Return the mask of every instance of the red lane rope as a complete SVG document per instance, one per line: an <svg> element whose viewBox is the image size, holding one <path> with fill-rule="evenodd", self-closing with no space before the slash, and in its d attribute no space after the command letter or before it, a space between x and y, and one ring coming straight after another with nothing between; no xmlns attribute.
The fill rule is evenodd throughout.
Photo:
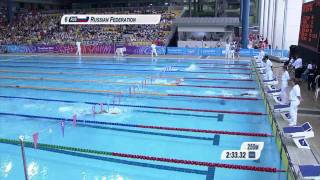
<svg viewBox="0 0 320 180"><path fill-rule="evenodd" d="M254 81L251 79L243 79L229 78L192 78L186 77L182 79L191 80L221 80L225 81L223 80L228 81Z"/></svg>
<svg viewBox="0 0 320 180"><path fill-rule="evenodd" d="M206 88L216 88L231 89L240 89L251 90L255 90L255 88L253 87L240 87L224 86L213 86L197 85L184 85L178 84L175 86L187 87L191 87Z"/></svg>
<svg viewBox="0 0 320 180"><path fill-rule="evenodd" d="M249 165L238 165L232 164L218 163L206 162L200 161L186 160L176 159L157 157L141 155L130 154L122 153L112 152L112 156L122 157L134 159L150 160L153 161L167 162L179 164L186 164L200 166L216 167L223 168L231 169L246 170L253 171L266 172L270 172L274 173L279 172L285 172L285 170L283 170L271 167L247 166Z"/></svg>
<svg viewBox="0 0 320 180"><path fill-rule="evenodd" d="M238 64L234 63L230 64L226 63L209 63L205 62L207 63L199 62L195 63L198 64L209 64L216 65L214 64L221 65L233 65L246 66L250 66L250 64Z"/></svg>
<svg viewBox="0 0 320 180"><path fill-rule="evenodd" d="M232 70L230 69L237 70L252 70L249 68L233 68L229 67L231 68L225 67L220 67L222 68L218 67L200 67L203 69L228 69Z"/></svg>
<svg viewBox="0 0 320 180"><path fill-rule="evenodd" d="M137 126L137 127L151 129L159 129L164 130L177 131L194 132L204 133L215 134L235 135L241 136L245 136L262 137L272 137L272 135L270 134L262 133L244 132L229 131L215 130L194 129L188 128L180 128L170 127L156 126L138 125Z"/></svg>
<svg viewBox="0 0 320 180"><path fill-rule="evenodd" d="M186 111L201 112L218 113L234 114L251 115L266 115L266 114L259 112L251 112L235 111L219 110L201 109L183 108L173 107L169 107L153 106L135 105L130 105L130 107L147 108L154 108L168 110L175 110ZM117 105L120 106L127 106L129 105L124 105L120 104L122 105Z"/></svg>
<svg viewBox="0 0 320 180"><path fill-rule="evenodd" d="M203 98L215 98L226 99L241 100L260 100L257 98L250 98L236 97L220 96L208 96L192 95L176 94L168 94L168 96L186 97L193 97L198 98L196 97Z"/></svg>

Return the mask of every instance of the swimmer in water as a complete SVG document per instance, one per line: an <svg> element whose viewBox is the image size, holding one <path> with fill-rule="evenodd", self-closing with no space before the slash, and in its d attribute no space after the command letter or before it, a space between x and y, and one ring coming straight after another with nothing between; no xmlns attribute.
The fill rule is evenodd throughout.
<svg viewBox="0 0 320 180"><path fill-rule="evenodd" d="M244 92L246 93L241 93L240 96L256 96L257 94L257 92Z"/></svg>
<svg viewBox="0 0 320 180"><path fill-rule="evenodd" d="M244 93L240 94L240 96L253 96L255 94L247 93Z"/></svg>
<svg viewBox="0 0 320 180"><path fill-rule="evenodd" d="M179 85L185 80L182 78L180 79L176 79L175 85Z"/></svg>

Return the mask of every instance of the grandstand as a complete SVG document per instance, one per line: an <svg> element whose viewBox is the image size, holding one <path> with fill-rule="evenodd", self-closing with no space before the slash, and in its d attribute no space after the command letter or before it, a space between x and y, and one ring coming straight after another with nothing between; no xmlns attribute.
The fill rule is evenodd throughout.
<svg viewBox="0 0 320 180"><path fill-rule="evenodd" d="M1 33L2 41L0 41L0 45L35 44L43 45L62 44L74 44L75 41L80 40L86 45L91 45L112 44L114 41L124 45L151 45L152 41L159 45L166 45L169 40L168 38L171 31L172 20L179 16L179 10L169 10L166 8L157 7L152 10L146 10L142 8L122 8L120 12L116 9L105 8L95 9L85 9L77 10L73 9L61 11L49 11L43 10L31 12L25 9L21 9L14 14L13 21L10 25L4 21L5 16L2 17L0 22L6 25ZM115 26L109 25L71 26L60 25L60 21L62 14L88 14L92 13L99 14L161 14L161 20L160 24L154 25L127 25Z"/></svg>

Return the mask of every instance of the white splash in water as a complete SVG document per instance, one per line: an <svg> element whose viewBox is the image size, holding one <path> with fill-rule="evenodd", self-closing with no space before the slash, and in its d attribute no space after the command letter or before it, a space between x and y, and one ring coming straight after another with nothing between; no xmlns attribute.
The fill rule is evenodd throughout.
<svg viewBox="0 0 320 180"><path fill-rule="evenodd" d="M222 90L222 96L233 96L234 94L230 91Z"/></svg>
<svg viewBox="0 0 320 180"><path fill-rule="evenodd" d="M109 179L112 180L124 180L124 177L118 174L116 175L111 175Z"/></svg>
<svg viewBox="0 0 320 180"><path fill-rule="evenodd" d="M12 166L12 161L8 161L10 162L5 163L1 166L1 170L4 177L7 177L12 169L13 165Z"/></svg>
<svg viewBox="0 0 320 180"><path fill-rule="evenodd" d="M247 75L232 75L232 78L239 79L249 79L249 76Z"/></svg>
<svg viewBox="0 0 320 180"><path fill-rule="evenodd" d="M165 70L165 68L161 67L156 67L152 69L154 70L161 71Z"/></svg>
<svg viewBox="0 0 320 180"><path fill-rule="evenodd" d="M85 114L91 113L90 108L92 108L86 105L80 104L75 104L75 106L65 106L59 107L58 111L61 113L65 113L76 114L80 115Z"/></svg>
<svg viewBox="0 0 320 180"><path fill-rule="evenodd" d="M155 84L172 84L176 82L174 81L169 81L166 79L156 79L152 82Z"/></svg>
<svg viewBox="0 0 320 180"><path fill-rule="evenodd" d="M39 165L37 163L33 161L33 162L30 163L27 168L28 174L28 175L30 178L38 174L39 170Z"/></svg>
<svg viewBox="0 0 320 180"><path fill-rule="evenodd" d="M199 69L197 65L193 64L192 63L189 67L185 68L185 71L197 71Z"/></svg>
<svg viewBox="0 0 320 180"><path fill-rule="evenodd" d="M119 108L115 107L111 108L110 107L108 114L121 114L122 112L123 111Z"/></svg>
<svg viewBox="0 0 320 180"><path fill-rule="evenodd" d="M59 112L65 113L63 112L69 112L73 110L73 107L71 106L62 106L64 107L59 107Z"/></svg>

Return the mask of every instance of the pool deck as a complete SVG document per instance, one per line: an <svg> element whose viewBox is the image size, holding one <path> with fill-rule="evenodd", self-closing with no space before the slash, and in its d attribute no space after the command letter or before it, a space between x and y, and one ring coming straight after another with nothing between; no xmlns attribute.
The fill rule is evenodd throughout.
<svg viewBox="0 0 320 180"><path fill-rule="evenodd" d="M296 173L299 175L299 170L298 165L309 165L320 164L320 108L320 104L314 100L314 91L308 91L306 82L304 82L300 85L301 89L301 95L303 99L299 107L298 116L298 124L302 124L309 121L313 128L315 135L316 136L307 140L310 144L311 150L305 149L298 149L291 139L285 139L285 144L287 148L290 157ZM280 129L288 126L288 122L283 119L279 113L274 113L275 117ZM276 75L277 79L281 79L282 68L274 68L274 74ZM276 104L272 97L268 96L267 98L272 108L274 104ZM283 65L283 63L273 62L273 67L279 67ZM289 75L293 78L293 73ZM276 85L279 87L281 85Z"/></svg>

